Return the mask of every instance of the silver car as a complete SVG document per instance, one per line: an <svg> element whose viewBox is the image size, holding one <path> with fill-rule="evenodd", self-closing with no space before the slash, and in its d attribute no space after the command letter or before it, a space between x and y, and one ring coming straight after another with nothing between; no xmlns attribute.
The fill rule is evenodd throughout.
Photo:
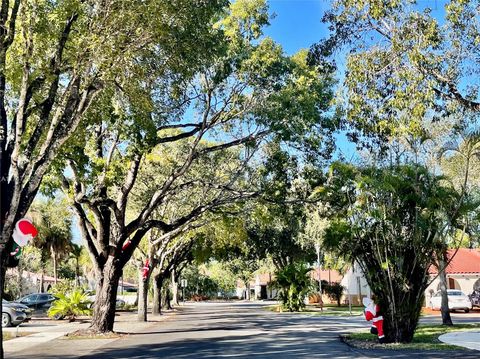
<svg viewBox="0 0 480 359"><path fill-rule="evenodd" d="M32 314L32 310L26 306L20 303L12 302L7 301L3 299L2 302L2 327L17 326L23 322L31 319Z"/></svg>

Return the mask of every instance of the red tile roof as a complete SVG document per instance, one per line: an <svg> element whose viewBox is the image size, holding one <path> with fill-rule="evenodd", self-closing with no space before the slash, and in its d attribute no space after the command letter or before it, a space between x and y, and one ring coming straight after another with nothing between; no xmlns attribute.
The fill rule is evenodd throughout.
<svg viewBox="0 0 480 359"><path fill-rule="evenodd" d="M477 249L459 248L457 252L455 249L448 250L448 258L451 258L452 254L454 256L450 263L447 267L446 274L462 274L473 273L480 274L480 250ZM437 274L437 269L433 266L429 270L430 274Z"/></svg>
<svg viewBox="0 0 480 359"><path fill-rule="evenodd" d="M331 282L336 282L340 283L343 278L343 274L342 276L338 271L334 270L321 270L320 272L320 276L321 280L325 280ZM320 269L316 268L310 272L311 279L318 280L319 270Z"/></svg>

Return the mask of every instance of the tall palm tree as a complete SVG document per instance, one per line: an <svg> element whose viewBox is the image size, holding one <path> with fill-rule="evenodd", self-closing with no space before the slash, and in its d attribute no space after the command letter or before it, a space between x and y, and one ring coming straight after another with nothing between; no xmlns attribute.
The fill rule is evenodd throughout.
<svg viewBox="0 0 480 359"><path fill-rule="evenodd" d="M80 276L80 260L82 253L83 248L82 246L75 243L71 243L70 252L70 259L73 259L75 262L75 285L78 287L80 284L79 278Z"/></svg>
<svg viewBox="0 0 480 359"><path fill-rule="evenodd" d="M59 201L49 200L48 201L35 203L31 211L31 214L37 226L39 232L37 236L33 241L33 245L42 250L42 254L49 253L53 263L54 282L57 283L58 279L58 261L61 257L66 255L70 251L72 243L71 224L71 216L66 206Z"/></svg>

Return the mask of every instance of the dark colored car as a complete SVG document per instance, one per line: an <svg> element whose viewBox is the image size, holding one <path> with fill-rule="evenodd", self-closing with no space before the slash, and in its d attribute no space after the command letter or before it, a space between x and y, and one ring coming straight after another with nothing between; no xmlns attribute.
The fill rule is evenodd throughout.
<svg viewBox="0 0 480 359"><path fill-rule="evenodd" d="M16 326L26 321L30 321L32 314L32 309L20 303L14 302L10 302L2 299L2 327Z"/></svg>
<svg viewBox="0 0 480 359"><path fill-rule="evenodd" d="M480 289L475 289L472 294L469 295L469 297L473 305L473 306L480 307Z"/></svg>
<svg viewBox="0 0 480 359"><path fill-rule="evenodd" d="M57 299L56 297L49 293L38 293L36 294L30 294L19 299L18 302L23 304L29 307L34 309L47 308L51 305L51 303Z"/></svg>

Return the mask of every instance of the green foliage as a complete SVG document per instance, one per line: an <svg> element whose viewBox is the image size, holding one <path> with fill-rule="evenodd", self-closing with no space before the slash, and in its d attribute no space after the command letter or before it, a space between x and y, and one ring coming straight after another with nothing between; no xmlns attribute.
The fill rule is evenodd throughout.
<svg viewBox="0 0 480 359"><path fill-rule="evenodd" d="M30 212L38 229L38 234L33 241L33 245L46 253L41 254L46 257L49 254L58 258L66 255L70 249L72 237L71 231L72 219L72 215L69 211L66 202L61 200L49 200L43 202L39 201L35 202Z"/></svg>
<svg viewBox="0 0 480 359"><path fill-rule="evenodd" d="M49 290L49 292L53 295L57 297L61 294L69 293L75 286L75 281L72 279L65 279L63 280L58 282L52 286Z"/></svg>
<svg viewBox="0 0 480 359"><path fill-rule="evenodd" d="M210 263L207 268L207 272L209 277L217 284L218 290L222 295L224 297L231 297L234 292L235 294L236 284L236 277L233 272L229 269L228 264L221 263L215 261Z"/></svg>
<svg viewBox="0 0 480 359"><path fill-rule="evenodd" d="M341 304L341 299L343 295L345 289L346 288L339 283L336 282L324 284L322 280L322 289L327 296L332 300L336 301L338 306L342 305Z"/></svg>
<svg viewBox="0 0 480 359"><path fill-rule="evenodd" d="M308 266L301 262L294 262L281 269L276 272L276 277L275 284L280 290L279 294L284 308L285 309L291 312L300 311L305 308L305 298L313 289L313 284L309 274L311 270Z"/></svg>
<svg viewBox="0 0 480 359"><path fill-rule="evenodd" d="M66 317L71 321L75 320L77 316L91 315L92 311L90 307L91 303L88 299L87 295L80 289L75 289L75 290L67 292L67 294L61 293L56 293L56 297L60 298L53 302L51 306L48 311L48 316L55 318L62 318Z"/></svg>
<svg viewBox="0 0 480 359"><path fill-rule="evenodd" d="M418 319L423 300L423 293L428 283L427 273L436 252L443 244L442 236L455 230L456 223L462 214L462 200L459 193L441 177L433 175L424 167L416 165L401 165L384 168L357 168L343 164L335 164L332 168L329 186L324 193L331 206L332 222L326 233L324 244L328 249L349 261L359 263L373 292L376 296L385 318L385 331L388 341L411 341Z"/></svg>
<svg viewBox="0 0 480 359"><path fill-rule="evenodd" d="M284 150L279 143L275 142L266 147L268 158L265 164L261 169L261 185L264 201L260 200L255 205L247 217L247 232L248 236L247 247L253 258L262 259L271 258L276 268L283 268L295 261L313 262L316 257L313 246L307 245L303 233L305 229L306 213L305 201L309 196L313 185L318 185L322 177L314 171L310 171L310 166L301 167L298 158Z"/></svg>
<svg viewBox="0 0 480 359"><path fill-rule="evenodd" d="M218 283L208 276L200 272L197 266L189 266L183 271L182 275L182 279L186 279L188 284L185 290L185 297L190 298L195 295L210 298L216 297L219 287Z"/></svg>
<svg viewBox="0 0 480 359"><path fill-rule="evenodd" d="M330 24L332 31L328 39L323 40L311 48L310 61L320 64L330 61L340 48L347 52L344 98L338 102L348 122L355 129L351 134L353 139L360 140L362 135L374 136L383 142L392 136L397 137L406 135L421 138L429 134L431 130L425 122L426 118L444 122L453 114L459 114L461 125L470 122L469 113L477 114L480 109L477 101L479 69L479 51L478 46L480 30L478 22L470 20L480 15L477 1L446 1L443 12L432 8L433 3L409 1L372 1L336 0L322 19ZM362 141L366 146L373 142Z"/></svg>

